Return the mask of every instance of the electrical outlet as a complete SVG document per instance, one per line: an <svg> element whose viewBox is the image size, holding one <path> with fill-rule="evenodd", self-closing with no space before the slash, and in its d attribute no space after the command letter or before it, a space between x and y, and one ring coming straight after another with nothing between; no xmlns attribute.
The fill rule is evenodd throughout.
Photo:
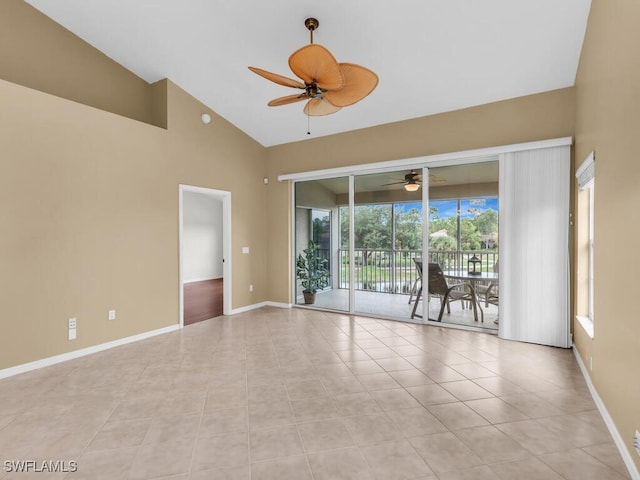
<svg viewBox="0 0 640 480"><path fill-rule="evenodd" d="M76 318L70 318L68 321L68 328L71 329L76 329L77 325L77 322Z"/></svg>
<svg viewBox="0 0 640 480"><path fill-rule="evenodd" d="M637 429L635 432L633 444L635 449L639 456L640 454L640 433Z"/></svg>
<svg viewBox="0 0 640 480"><path fill-rule="evenodd" d="M108 320L115 320L116 318L116 311L114 310L109 310L108 313Z"/></svg>
<svg viewBox="0 0 640 480"><path fill-rule="evenodd" d="M249 286L249 292L253 292L253 286L251 283Z"/></svg>

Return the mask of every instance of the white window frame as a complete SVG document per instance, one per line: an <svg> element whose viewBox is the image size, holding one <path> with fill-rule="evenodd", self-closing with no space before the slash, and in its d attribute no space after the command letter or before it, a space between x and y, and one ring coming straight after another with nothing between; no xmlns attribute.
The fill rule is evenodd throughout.
<svg viewBox="0 0 640 480"><path fill-rule="evenodd" d="M595 290L594 286L595 282L594 273L594 259L595 217L594 213L595 199L595 154L592 152L584 161L576 171L576 177L578 181L579 190L588 192L589 198L589 211L588 218L579 218L578 222L589 221L588 236L588 289L587 293L588 297L588 308L587 315L576 314L576 319L591 338L594 338L594 327L595 323L594 312L594 296Z"/></svg>
<svg viewBox="0 0 640 480"><path fill-rule="evenodd" d="M594 208L595 186L593 178L587 187L589 191L589 301L588 314L593 324L594 316Z"/></svg>

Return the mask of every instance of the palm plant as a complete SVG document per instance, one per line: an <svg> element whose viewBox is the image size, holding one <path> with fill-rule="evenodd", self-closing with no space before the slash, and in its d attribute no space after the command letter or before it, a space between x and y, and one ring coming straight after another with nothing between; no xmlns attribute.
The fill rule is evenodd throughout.
<svg viewBox="0 0 640 480"><path fill-rule="evenodd" d="M307 248L303 250L303 253L299 254L296 261L296 276L301 282L305 299L305 303L312 304L315 302L315 295L317 291L325 288L329 285L330 273L326 266L328 260L319 258L317 250L317 245L311 240L309 240Z"/></svg>

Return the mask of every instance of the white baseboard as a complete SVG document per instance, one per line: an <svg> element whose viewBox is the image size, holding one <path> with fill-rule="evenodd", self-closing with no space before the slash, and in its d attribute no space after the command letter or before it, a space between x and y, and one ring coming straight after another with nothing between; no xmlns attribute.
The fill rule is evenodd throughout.
<svg viewBox="0 0 640 480"><path fill-rule="evenodd" d="M57 355L28 363L0 370L0 379L9 377L37 369L49 366L116 347L135 342L159 335L175 331L180 328L179 324L169 326L105 343Z"/></svg>
<svg viewBox="0 0 640 480"><path fill-rule="evenodd" d="M292 305L287 303L284 303L267 301L266 303L265 301L265 306L269 306L279 308L284 308L288 309L292 308Z"/></svg>
<svg viewBox="0 0 640 480"><path fill-rule="evenodd" d="M573 351L580 369L586 382L593 399L614 441L631 476L632 480L640 480L640 474L625 443L622 438L604 404L591 380L587 370L583 362L577 349L573 345Z"/></svg>
<svg viewBox="0 0 640 480"><path fill-rule="evenodd" d="M261 308L266 306L270 306L280 308L291 308L290 304L274 302L268 301L258 303L237 308L231 310L231 315L242 313Z"/></svg>
<svg viewBox="0 0 640 480"><path fill-rule="evenodd" d="M31 362L7 368L0 370L0 379L9 377L70 360L102 351L112 348L128 344L159 335L176 331L182 327L178 324L169 326L109 342L80 349ZM239 308L232 310L231 315L245 312L267 306L282 308L291 308L290 304L267 301Z"/></svg>

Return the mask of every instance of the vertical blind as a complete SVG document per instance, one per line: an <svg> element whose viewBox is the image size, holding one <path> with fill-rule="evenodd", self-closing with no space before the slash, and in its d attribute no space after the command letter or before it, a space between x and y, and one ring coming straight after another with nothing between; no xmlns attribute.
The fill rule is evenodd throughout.
<svg viewBox="0 0 640 480"><path fill-rule="evenodd" d="M500 215L499 219L500 259L500 287L499 334L501 338L566 348L571 345L569 323L569 226L570 158L570 146L564 146L501 154L500 159Z"/></svg>

